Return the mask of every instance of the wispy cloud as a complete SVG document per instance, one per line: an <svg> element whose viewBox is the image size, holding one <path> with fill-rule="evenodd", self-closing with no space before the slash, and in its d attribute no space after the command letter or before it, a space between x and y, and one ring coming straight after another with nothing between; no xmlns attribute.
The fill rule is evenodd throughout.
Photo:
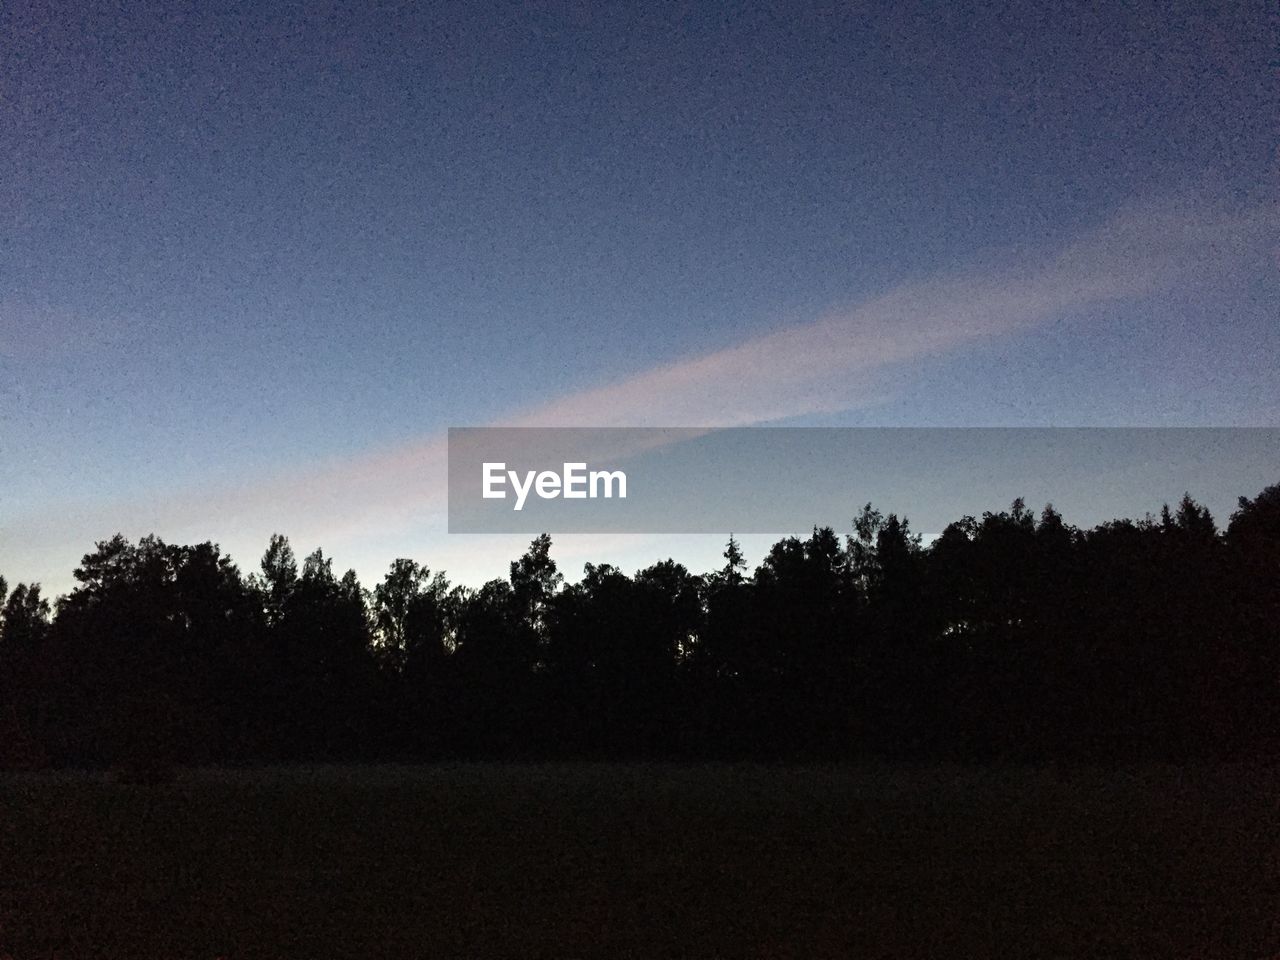
<svg viewBox="0 0 1280 960"><path fill-rule="evenodd" d="M945 352L975 340L1019 331L1067 311L1109 300L1140 297L1229 267L1265 243L1278 222L1273 209L1261 207L1233 213L1186 203L1169 203L1129 210L1055 254L1036 262L1004 262L963 273L906 283L879 297L806 324L788 327L704 355L667 363L624 380L574 394L537 409L512 415L508 426L736 426L850 408L874 391L876 370Z"/></svg>
<svg viewBox="0 0 1280 960"><path fill-rule="evenodd" d="M1143 297L1226 270L1269 246L1278 220L1271 206L1232 211L1205 204L1170 202L1133 208L1053 254L994 263L960 273L908 282L864 303L696 356L681 359L502 418L501 426L741 426L854 407L876 394L878 375L886 369L944 353L972 342L1019 332L1068 311L1108 301ZM318 542L341 549L395 538L404 553L417 542L442 536L446 477L446 438L439 434L411 444L328 465L285 471L275 478L255 478L237 489L176 495L165 503L101 505L68 516L29 518L0 533L5 540L74 545L73 556L106 527L200 536L218 532L233 553L241 542L261 545L272 530L290 530L302 542ZM494 543L483 539L449 544L448 554L493 550Z"/></svg>

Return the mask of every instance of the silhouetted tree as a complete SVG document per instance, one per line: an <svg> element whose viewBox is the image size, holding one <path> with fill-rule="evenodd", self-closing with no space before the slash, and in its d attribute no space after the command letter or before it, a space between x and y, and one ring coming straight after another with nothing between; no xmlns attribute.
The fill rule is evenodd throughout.
<svg viewBox="0 0 1280 960"><path fill-rule="evenodd" d="M50 686L41 668L50 628L50 605L41 595L40 585L19 583L6 598L7 587L0 577L0 767L32 768L42 766L47 759L47 753L40 741L43 712L39 694Z"/></svg>
<svg viewBox="0 0 1280 960"><path fill-rule="evenodd" d="M1229 625L1233 639L1230 658L1217 673L1223 688L1218 691L1221 710L1229 711L1232 751L1244 754L1258 749L1272 756L1280 755L1280 484L1267 487L1252 500L1239 497L1238 507L1229 520L1224 542L1224 600L1231 613Z"/></svg>
<svg viewBox="0 0 1280 960"><path fill-rule="evenodd" d="M279 626L298 580L298 568L295 555L286 536L273 533L260 564L262 575L261 587L268 624L273 627Z"/></svg>
<svg viewBox="0 0 1280 960"><path fill-rule="evenodd" d="M0 611L0 657L13 655L19 651L28 652L37 649L42 643L50 627L51 610L49 602L41 596L41 585L19 583L5 601L0 601L3 607ZM0 596L5 591L0 588Z"/></svg>
<svg viewBox="0 0 1280 960"><path fill-rule="evenodd" d="M369 751L371 715L380 687L373 645L373 625L366 596L353 570L339 578L333 573L332 561L318 549L304 559L300 573L286 590L279 618L271 633L274 656L273 687L280 725L280 745L288 755L310 758L338 758L359 756ZM275 558L283 559L281 583L288 584L288 543L273 540ZM264 561L264 574L270 586L272 576ZM271 547L263 561L274 556Z"/></svg>
<svg viewBox="0 0 1280 960"><path fill-rule="evenodd" d="M74 755L112 761L128 769L158 769L178 759L207 760L226 758L236 753L245 684L258 635L253 599L234 564L211 543L188 546L169 545L155 537L145 537L135 545L118 535L85 556L74 574L80 586L60 601L54 632L61 659L62 715Z"/></svg>
<svg viewBox="0 0 1280 960"><path fill-rule="evenodd" d="M246 579L215 544L171 545L155 537L102 540L75 571L76 587L51 609L37 585L0 586L0 730L4 765L37 765L42 753L60 762L109 764L144 777L177 762L513 756L701 756L946 758L959 760L1092 762L1280 755L1280 485L1240 502L1225 533L1190 495L1155 515L1077 531L1049 505L1036 516L1020 498L1007 511L957 520L927 547L904 518L865 505L844 542L828 527L777 541L750 575L738 541L730 536L721 568L701 577L669 559L629 575L607 564L586 564L579 582L565 586L544 534L510 565L510 577L467 590L413 560L397 559L370 595L352 570L340 577L319 549L299 564L286 536L272 535L258 573Z"/></svg>
<svg viewBox="0 0 1280 960"><path fill-rule="evenodd" d="M533 652L533 666L540 666L540 648L545 645L547 628L546 613L549 602L563 581L563 576L558 572L556 563L550 556L551 538L545 533L533 540L524 556L510 564L510 584L519 628L530 634L525 641Z"/></svg>
<svg viewBox="0 0 1280 960"><path fill-rule="evenodd" d="M406 735L402 741L411 751L423 751L432 743L437 751L445 749L445 732L440 729L447 715L443 708L449 693L446 673L449 636L458 594L452 592L444 573L432 575L428 569L411 560L399 559L393 562L383 581L374 589L374 614L384 669L394 674L401 700L400 720Z"/></svg>

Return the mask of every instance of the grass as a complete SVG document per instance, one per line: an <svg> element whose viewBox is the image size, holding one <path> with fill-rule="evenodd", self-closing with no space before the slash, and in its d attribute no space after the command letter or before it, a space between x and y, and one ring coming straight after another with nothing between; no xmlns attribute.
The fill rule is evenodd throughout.
<svg viewBox="0 0 1280 960"><path fill-rule="evenodd" d="M87 774L8 775L0 783L0 957L237 958L425 956L972 957L1270 957L1280 952L1280 772L1241 769L1157 768L1107 774L947 768L774 767L742 765L454 765L433 767L320 767L248 772L190 771L168 785L130 786Z"/></svg>

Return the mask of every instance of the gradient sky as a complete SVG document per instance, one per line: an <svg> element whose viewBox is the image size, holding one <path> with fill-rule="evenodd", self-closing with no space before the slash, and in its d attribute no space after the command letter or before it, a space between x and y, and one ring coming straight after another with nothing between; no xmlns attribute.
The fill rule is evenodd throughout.
<svg viewBox="0 0 1280 960"><path fill-rule="evenodd" d="M410 555L469 582L500 575L523 538L447 538L437 499L444 428L485 424L1280 425L1280 272L1277 268L1277 23L1265 3L1088 5L783 4L40 4L16 0L0 12L0 573L65 591L79 556L113 532L220 541L249 570L274 529L291 534L300 553L320 545L371 583L395 556ZM715 543L574 538L560 546L570 576L589 558L636 566L672 552L699 568L720 552Z"/></svg>

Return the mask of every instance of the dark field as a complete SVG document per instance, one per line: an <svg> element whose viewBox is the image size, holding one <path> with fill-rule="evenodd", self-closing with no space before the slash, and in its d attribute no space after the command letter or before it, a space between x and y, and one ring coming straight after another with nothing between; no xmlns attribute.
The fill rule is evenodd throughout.
<svg viewBox="0 0 1280 960"><path fill-rule="evenodd" d="M1161 768L1119 773L817 767L618 765L462 765L414 768L324 768L242 773L192 772L160 787L116 784L91 775L16 775L0 780L0 957L56 957L697 956L1033 956L1266 957L1280 953L1280 776L1273 772Z"/></svg>

